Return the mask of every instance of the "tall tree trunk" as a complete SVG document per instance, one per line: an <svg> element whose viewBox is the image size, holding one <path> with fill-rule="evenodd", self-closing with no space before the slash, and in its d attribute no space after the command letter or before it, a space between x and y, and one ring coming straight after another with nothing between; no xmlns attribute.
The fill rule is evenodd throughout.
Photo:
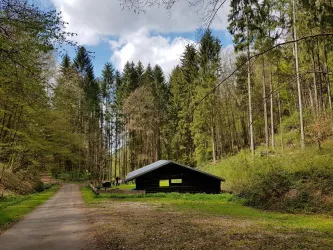
<svg viewBox="0 0 333 250"><path fill-rule="evenodd" d="M265 64L264 57L263 55L262 66L262 96L263 100L264 114L264 118L265 126L264 130L265 134L265 139L266 155L268 152L269 143L268 128L268 119L267 108L266 91L265 74Z"/></svg>
<svg viewBox="0 0 333 250"><path fill-rule="evenodd" d="M319 75L319 87L320 101L320 105L322 110L325 111L326 108L325 105L323 89L322 76L320 72ZM318 38L316 38L317 48L317 57L318 67L318 71L321 72L323 71L320 62L320 53L319 42Z"/></svg>
<svg viewBox="0 0 333 250"><path fill-rule="evenodd" d="M298 96L299 114L300 123L301 141L300 139L301 148L304 148L305 144L304 127L303 120L303 116L302 97L301 88L299 72L298 52L298 45L296 41L295 42L294 44L295 60L296 71L297 83ZM298 39L297 38L296 27L296 13L295 0L292 1L293 5L293 26L294 40Z"/></svg>
<svg viewBox="0 0 333 250"><path fill-rule="evenodd" d="M237 142L238 134L236 124L234 113L233 111L232 113L233 127L235 139L236 146L239 146L240 142L238 140ZM233 153L234 155L234 151L233 149ZM238 148L237 149L238 151Z"/></svg>
<svg viewBox="0 0 333 250"><path fill-rule="evenodd" d="M281 148L282 152L284 151L283 136L282 118L281 107L280 92L279 90L278 93L278 103L279 119L280 132L280 136Z"/></svg>
<svg viewBox="0 0 333 250"><path fill-rule="evenodd" d="M215 142L214 138L215 134L213 122L212 120L211 132L212 144L212 151L213 163L215 166L216 162L216 155Z"/></svg>
<svg viewBox="0 0 333 250"><path fill-rule="evenodd" d="M331 93L330 78L328 65L327 50L325 45L324 56L325 54L325 64L326 74L327 90L329 104L331 120L332 124L333 124L333 111L332 102ZM332 132L333 130L333 125L332 127Z"/></svg>
<svg viewBox="0 0 333 250"><path fill-rule="evenodd" d="M122 151L121 138L122 138L121 133L120 133L118 137L119 139L119 148L118 152L119 150L118 163L118 177L121 177L121 154L123 150Z"/></svg>
<svg viewBox="0 0 333 250"><path fill-rule="evenodd" d="M231 126L230 121L229 117L230 119L229 112L229 107L228 102L230 101L226 99L228 98L225 98L226 108L227 122L229 130L230 137L231 143L231 151L234 156L234 140L233 131L232 133L233 128ZM222 127L222 122L221 123L221 129ZM219 118L222 120L221 117ZM233 116L233 111L232 114Z"/></svg>
<svg viewBox="0 0 333 250"><path fill-rule="evenodd" d="M127 161L128 157L127 152L128 151L127 148L127 139L128 141L127 134L127 126L125 125L125 143L124 147L125 153L125 160L124 165L125 163L125 175L127 175ZM125 122L126 125L127 123Z"/></svg>
<svg viewBox="0 0 333 250"><path fill-rule="evenodd" d="M247 49L247 72L248 92L248 102L249 108L248 106L249 112L249 120L250 140L250 148L252 156L253 158L254 156L254 141L253 122L252 105L251 86L251 81L250 62L250 47L249 30L248 17L246 14L247 37L248 42Z"/></svg>
<svg viewBox="0 0 333 250"><path fill-rule="evenodd" d="M274 151L275 146L274 129L274 111L273 93L272 71L270 71L270 108L271 124L271 146Z"/></svg>
<svg viewBox="0 0 333 250"><path fill-rule="evenodd" d="M118 114L116 114L115 125L115 149L114 153L115 157L114 176L115 179L117 176L116 169L117 171L117 166L118 160L117 162L118 146L118 129L119 131L118 124Z"/></svg>
<svg viewBox="0 0 333 250"><path fill-rule="evenodd" d="M160 160L161 158L161 147L160 132L160 128L158 127L156 131L156 160Z"/></svg>
<svg viewBox="0 0 333 250"><path fill-rule="evenodd" d="M318 111L319 107L318 102L317 83L316 72L314 71L316 71L314 55L314 50L312 47L311 52L312 52L311 55L312 64L313 72L313 81L314 97L315 111L315 115L318 115L319 109Z"/></svg>
<svg viewBox="0 0 333 250"><path fill-rule="evenodd" d="M126 140L126 127L124 131L125 133L123 135L123 164L122 171L123 169L122 174L123 178L121 179L125 180L126 176L126 144L125 146Z"/></svg>
<svg viewBox="0 0 333 250"><path fill-rule="evenodd" d="M313 95L311 86L309 86L309 97L311 109L313 114L316 114L315 105L313 99Z"/></svg>
<svg viewBox="0 0 333 250"><path fill-rule="evenodd" d="M109 159L110 163L109 170L109 177L110 181L112 180L112 176L113 160L113 153L112 155L113 149L113 135L112 120L112 116L110 116L110 122L109 124L110 128L109 145Z"/></svg>

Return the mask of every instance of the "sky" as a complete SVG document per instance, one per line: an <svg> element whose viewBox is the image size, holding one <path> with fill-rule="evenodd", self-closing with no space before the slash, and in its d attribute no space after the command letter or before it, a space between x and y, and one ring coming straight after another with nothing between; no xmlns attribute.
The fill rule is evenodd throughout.
<svg viewBox="0 0 333 250"><path fill-rule="evenodd" d="M78 44L86 47L89 51L93 52L93 62L96 76L100 76L105 62L111 62L116 69L121 71L127 60L136 63L140 60L145 66L149 63L152 65L159 64L162 68L167 76L172 70L179 62L180 57L184 50L185 45L189 43L196 43L198 40L198 34L197 30L200 25L200 20L201 16L197 12L203 6L198 6L194 8L189 7L186 0L179 0L173 7L170 12L161 7L155 7L147 8L144 13L136 14L133 10L125 9L121 6L121 1L117 0L43 0L42 5L47 6L54 7L57 11L61 12L64 20L69 23L67 30L78 34L74 39ZM227 25L227 17L229 10L229 1L227 1L219 11L211 26L214 35L219 37L224 47L232 45L232 38L226 29ZM67 51L72 59L75 55L74 48L67 47Z"/></svg>

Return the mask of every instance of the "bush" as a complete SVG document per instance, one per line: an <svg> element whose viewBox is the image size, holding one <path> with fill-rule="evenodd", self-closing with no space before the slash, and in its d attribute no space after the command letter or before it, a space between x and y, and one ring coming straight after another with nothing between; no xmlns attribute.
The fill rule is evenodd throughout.
<svg viewBox="0 0 333 250"><path fill-rule="evenodd" d="M44 190L50 189L53 185L54 184L46 183L45 183L43 187L43 191Z"/></svg>
<svg viewBox="0 0 333 250"><path fill-rule="evenodd" d="M36 192L40 192L44 191L44 183L41 181L39 181L35 183L34 189Z"/></svg>

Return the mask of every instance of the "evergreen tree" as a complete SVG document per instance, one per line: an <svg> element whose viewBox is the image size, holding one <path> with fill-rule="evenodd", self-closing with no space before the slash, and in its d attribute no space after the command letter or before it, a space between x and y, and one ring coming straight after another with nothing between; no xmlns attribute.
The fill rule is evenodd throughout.
<svg viewBox="0 0 333 250"><path fill-rule="evenodd" d="M172 95L171 102L174 106L176 104L177 117L175 122L176 130L172 142L172 151L176 160L191 166L195 166L194 153L195 148L191 131L191 124L193 119L192 114L194 91L198 74L197 54L194 45L187 45L181 59L181 66L174 70L170 78L170 87Z"/></svg>
<svg viewBox="0 0 333 250"><path fill-rule="evenodd" d="M216 113L216 103L217 97L214 93L207 97L202 104L195 109L192 127L192 132L194 136L194 142L196 147L195 152L195 157L198 164L201 164L206 161L212 159L214 164L216 161L216 140L215 136L216 132L216 123L215 119ZM220 67L220 51L221 45L219 40L213 37L210 30L208 30L201 39L197 59L198 57L199 71L198 82L195 89L196 95L194 102L200 99L217 84L218 78L218 74Z"/></svg>
<svg viewBox="0 0 333 250"><path fill-rule="evenodd" d="M61 72L63 73L70 68L72 64L71 65L71 60L67 53L66 53L62 59L61 66L60 64L61 68Z"/></svg>
<svg viewBox="0 0 333 250"><path fill-rule="evenodd" d="M140 87L142 84L142 77L145 71L143 64L142 65L141 61L139 61L135 69L136 69L137 74L138 78L138 86Z"/></svg>
<svg viewBox="0 0 333 250"><path fill-rule="evenodd" d="M113 67L110 63L105 63L102 73L102 82L101 91L103 103L103 108L101 109L105 112L102 115L102 123L104 127L106 141L105 145L107 154L107 159L105 162L108 166L106 167L108 175L108 179L111 180L112 174L112 155L113 143L114 129L115 107L115 90L116 92L115 83L115 75Z"/></svg>
<svg viewBox="0 0 333 250"><path fill-rule="evenodd" d="M257 4L256 0L232 0L231 3L231 9L228 20L229 22L229 32L233 35L234 39L235 51L244 51L246 48L247 56L247 74L248 96L248 105L249 113L248 111L249 121L250 148L253 157L254 153L254 139L253 122L252 99L251 77L250 56L250 48L252 44L255 37L255 30L257 29L255 20L256 16L254 11Z"/></svg>
<svg viewBox="0 0 333 250"><path fill-rule="evenodd" d="M76 58L74 60L74 65L77 71L84 76L86 76L87 72L90 71L90 74L92 70L91 69L93 68L89 54L85 48L86 47L80 46L77 52Z"/></svg>

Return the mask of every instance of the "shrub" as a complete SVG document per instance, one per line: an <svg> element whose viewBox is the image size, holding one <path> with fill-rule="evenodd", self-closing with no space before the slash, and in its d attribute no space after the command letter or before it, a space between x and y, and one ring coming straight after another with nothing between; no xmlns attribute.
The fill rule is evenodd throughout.
<svg viewBox="0 0 333 250"><path fill-rule="evenodd" d="M44 191L44 183L41 181L37 181L39 182L36 182L34 186L34 190L37 192L41 192Z"/></svg>

